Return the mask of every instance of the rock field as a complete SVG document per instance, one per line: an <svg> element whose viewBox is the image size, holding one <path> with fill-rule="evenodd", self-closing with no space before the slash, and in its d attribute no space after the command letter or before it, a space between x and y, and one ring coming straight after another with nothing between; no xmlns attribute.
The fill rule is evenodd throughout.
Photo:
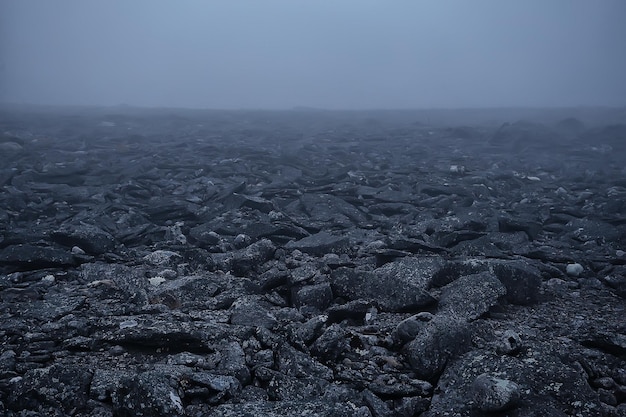
<svg viewBox="0 0 626 417"><path fill-rule="evenodd" d="M608 122L575 114L558 117L468 119L451 113L286 111L282 112L103 109L0 109L0 414L8 417L255 416L425 416L626 416L626 112Z"/></svg>

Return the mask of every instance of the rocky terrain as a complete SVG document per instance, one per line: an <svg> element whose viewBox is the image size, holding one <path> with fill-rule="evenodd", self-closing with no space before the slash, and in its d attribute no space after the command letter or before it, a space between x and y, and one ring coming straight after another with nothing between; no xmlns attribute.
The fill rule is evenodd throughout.
<svg viewBox="0 0 626 417"><path fill-rule="evenodd" d="M556 117L472 119L460 114L327 112L303 109L286 112L237 112L119 109L3 109L0 115L0 412L9 417L52 416L429 416L626 416L626 113L608 122L573 114Z"/></svg>

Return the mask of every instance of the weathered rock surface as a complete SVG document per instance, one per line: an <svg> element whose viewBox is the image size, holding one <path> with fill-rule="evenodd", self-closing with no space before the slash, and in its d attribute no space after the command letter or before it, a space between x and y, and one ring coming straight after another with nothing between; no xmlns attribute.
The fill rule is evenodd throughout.
<svg viewBox="0 0 626 417"><path fill-rule="evenodd" d="M41 110L0 108L0 414L8 417L61 416L391 416L622 416L626 408L626 326L623 321L626 292L626 152L623 114L548 110L523 122L507 113L467 114L460 112L239 112L126 109Z"/></svg>

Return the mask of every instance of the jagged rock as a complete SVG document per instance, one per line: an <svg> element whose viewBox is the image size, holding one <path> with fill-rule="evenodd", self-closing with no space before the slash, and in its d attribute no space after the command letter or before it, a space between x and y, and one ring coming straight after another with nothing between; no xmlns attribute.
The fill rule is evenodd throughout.
<svg viewBox="0 0 626 417"><path fill-rule="evenodd" d="M242 388L241 383L234 376L214 374L209 372L194 372L185 376L185 380L190 384L185 389L185 398L191 397L200 398L210 404L217 404L222 403L232 398L236 398L239 394Z"/></svg>
<svg viewBox="0 0 626 417"><path fill-rule="evenodd" d="M209 247L214 246L219 244L221 240L219 235L213 230L212 225L208 224L200 224L190 229L189 236L193 239L195 243L202 247Z"/></svg>
<svg viewBox="0 0 626 417"><path fill-rule="evenodd" d="M329 283L323 283L319 284L305 286L297 290L293 297L295 307L309 306L314 307L321 311L327 308L331 303L333 299L333 295L331 287Z"/></svg>
<svg viewBox="0 0 626 417"><path fill-rule="evenodd" d="M506 218L499 218L498 223L499 231L507 233L520 231L525 232L530 240L535 240L543 230L542 226L537 222L527 220Z"/></svg>
<svg viewBox="0 0 626 417"><path fill-rule="evenodd" d="M266 239L263 239L254 243L246 248L239 251L234 254L231 260L231 268L234 274L238 276L245 276L266 262L273 258L276 248L270 240Z"/></svg>
<svg viewBox="0 0 626 417"><path fill-rule="evenodd" d="M365 389L362 393L364 400L371 412L373 417L392 417L393 413L392 409L380 398L375 394L369 390Z"/></svg>
<svg viewBox="0 0 626 417"><path fill-rule="evenodd" d="M178 305L182 306L188 303L200 303L216 295L220 291L220 286L214 276L208 274L200 276L189 276L166 281L165 278L161 278L163 281L155 289L149 288L150 293L149 297L152 302L159 300L166 300L169 298L176 300Z"/></svg>
<svg viewBox="0 0 626 417"><path fill-rule="evenodd" d="M300 324L294 324L295 327L293 331L293 338L295 338L294 343L303 343L307 345L311 343L318 337L321 335L324 324L328 321L328 316L324 315L319 315L311 318L304 323Z"/></svg>
<svg viewBox="0 0 626 417"><path fill-rule="evenodd" d="M476 408L494 409L494 405L517 406L509 413L516 416L539 416L544 415L565 416L578 413L590 416L601 416L600 405L596 395L588 384L584 372L573 364L563 362L553 348L546 344L536 345L537 350L530 350L517 357L498 355L493 352L481 350L472 350L448 365L440 378L427 416L438 416L448 414L470 417L476 415ZM483 374L493 375L504 382L493 381L492 377L486 378L477 385L473 385L476 379ZM516 405L514 399L519 396L520 400ZM500 398L492 402L488 398Z"/></svg>
<svg viewBox="0 0 626 417"><path fill-rule="evenodd" d="M230 323L238 325L264 327L270 329L276 326L278 322L273 314L253 298L240 298L233 303L230 310Z"/></svg>
<svg viewBox="0 0 626 417"><path fill-rule="evenodd" d="M332 370L308 355L295 349L287 344L280 345L277 356L278 360L277 365L280 372L286 375L296 377L311 377L329 380L330 381L333 376Z"/></svg>
<svg viewBox="0 0 626 417"><path fill-rule="evenodd" d="M300 284L313 278L318 275L319 267L312 263L307 263L303 265L293 269L289 271L288 283L291 285Z"/></svg>
<svg viewBox="0 0 626 417"><path fill-rule="evenodd" d="M145 276L145 270L139 267L132 268L121 264L89 263L82 265L80 271L81 277L87 284L91 291L90 295L99 300L108 299L123 300L125 304L114 305L102 303L102 314L108 314L105 312L118 312L118 314L124 314L132 310L136 310L148 303L148 296L146 290L148 287L149 283ZM99 309L100 304L93 302Z"/></svg>
<svg viewBox="0 0 626 417"><path fill-rule="evenodd" d="M367 220L366 215L353 205L341 198L333 195L322 193L306 193L301 197L299 202L304 212L308 213L308 220L313 226L322 225L334 225L345 228L360 224L366 223Z"/></svg>
<svg viewBox="0 0 626 417"><path fill-rule="evenodd" d="M508 261L506 262L500 261L493 264L491 268L493 272L506 288L506 300L512 304L527 305L538 302L539 294L542 280L541 275L537 269L528 264L521 261Z"/></svg>
<svg viewBox="0 0 626 417"><path fill-rule="evenodd" d="M495 275L506 288L506 300L511 303L515 304L526 305L536 303L538 300L542 279L540 272L534 267L528 263L523 261L513 260L508 261L475 259L448 262L434 274L433 281L434 285L440 286L448 284L462 276L467 275L480 273L488 271Z"/></svg>
<svg viewBox="0 0 626 417"><path fill-rule="evenodd" d="M77 246L89 253L95 255L99 255L107 252L113 249L116 243L113 236L96 226L84 224L78 225L67 224L60 229L51 233L51 238L56 242L68 247Z"/></svg>
<svg viewBox="0 0 626 417"><path fill-rule="evenodd" d="M417 335L414 340L405 347L409 361L413 370L418 377L427 380L434 380L443 372L446 365L451 362L454 358L470 349L470 343L471 331L468 323L461 319L444 316L435 316L434 320L429 321Z"/></svg>
<svg viewBox="0 0 626 417"><path fill-rule="evenodd" d="M458 279L444 287L438 303L438 310L443 313L450 314L469 320L473 320L478 318L489 311L489 309L498 303L500 299L508 293L503 284L492 274L488 272L483 272L476 274L468 275Z"/></svg>
<svg viewBox="0 0 626 417"><path fill-rule="evenodd" d="M62 410L66 413L85 410L88 398L87 393L93 374L82 366L56 364L49 367L29 370L15 382L11 383L11 388L6 405L9 410L17 411L28 410L36 411L48 408Z"/></svg>
<svg viewBox="0 0 626 417"><path fill-rule="evenodd" d="M11 350L4 350L0 355L0 378L6 378L14 375L15 368L16 362L16 355L15 351Z"/></svg>
<svg viewBox="0 0 626 417"><path fill-rule="evenodd" d="M370 311L373 306L371 302L361 299L350 301L344 304L330 306L326 311L329 322L340 322L346 319L356 320L361 322L365 320L366 314Z"/></svg>
<svg viewBox="0 0 626 417"><path fill-rule="evenodd" d="M387 311L411 311L434 303L435 299L427 292L431 285L431 280L434 273L440 265L440 261L436 258L426 257L424 258L405 258L386 264L372 272L368 271L359 271L349 268L340 268L334 271L331 276L331 283L334 294L352 300L361 298L369 300Z"/></svg>
<svg viewBox="0 0 626 417"><path fill-rule="evenodd" d="M269 382L267 391L270 400L275 401L304 401L318 399L323 393L325 388L330 382L320 378L302 377L296 378L278 373L274 373L272 378Z"/></svg>
<svg viewBox="0 0 626 417"><path fill-rule="evenodd" d="M311 352L320 359L325 362L334 362L346 351L350 348L346 330L338 324L333 324L325 330L319 338L315 341L311 347Z"/></svg>
<svg viewBox="0 0 626 417"><path fill-rule="evenodd" d="M242 194L234 193L224 199L224 204L227 209L240 208L245 207L255 209L265 213L268 213L274 209L273 203L269 200L265 199L261 197L247 196Z"/></svg>
<svg viewBox="0 0 626 417"><path fill-rule="evenodd" d="M573 241L582 242L583 244L586 242L614 242L619 241L621 234L619 229L608 223L599 220L595 220L574 218L565 225L564 230Z"/></svg>
<svg viewBox="0 0 626 417"><path fill-rule="evenodd" d="M249 384L251 380L251 376L249 368L247 367L245 353L240 343L233 341L226 341L216 345L220 354L221 359L216 369L218 372L233 376L244 386Z"/></svg>
<svg viewBox="0 0 626 417"><path fill-rule="evenodd" d="M6 247L0 251L0 265L11 266L18 270L32 270L53 267L63 267L76 266L78 263L75 257L68 251L63 250L50 247L38 246L27 244L19 244Z"/></svg>
<svg viewBox="0 0 626 417"><path fill-rule="evenodd" d="M113 404L116 415L124 417L138 416L149 417L155 417L159 416L170 417L181 416L185 414L182 400L179 395L177 386L172 386L169 375L163 373L158 371L147 371L134 376L123 379L120 383L120 387L116 391L113 396Z"/></svg>
<svg viewBox="0 0 626 417"><path fill-rule="evenodd" d="M112 401L113 396L122 385L123 382L133 377L132 372L119 370L115 370L95 369L93 377L89 389L89 397L94 400L105 402L109 402Z"/></svg>
<svg viewBox="0 0 626 417"><path fill-rule="evenodd" d="M299 240L288 242L285 246L286 249L291 250L299 250L305 253L318 256L322 256L328 253L335 253L339 254L344 252L348 248L349 242L347 238L339 236L335 236L326 232L320 232L313 235L305 237Z"/></svg>

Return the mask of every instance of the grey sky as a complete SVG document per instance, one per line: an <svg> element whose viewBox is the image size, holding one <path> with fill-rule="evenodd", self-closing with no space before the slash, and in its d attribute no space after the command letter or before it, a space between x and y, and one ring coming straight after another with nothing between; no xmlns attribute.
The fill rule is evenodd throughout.
<svg viewBox="0 0 626 417"><path fill-rule="evenodd" d="M626 105L626 0L431 0L168 0L0 0L0 101L43 104L118 105L227 108L289 108L295 106L334 108L414 108L528 106Z"/></svg>

